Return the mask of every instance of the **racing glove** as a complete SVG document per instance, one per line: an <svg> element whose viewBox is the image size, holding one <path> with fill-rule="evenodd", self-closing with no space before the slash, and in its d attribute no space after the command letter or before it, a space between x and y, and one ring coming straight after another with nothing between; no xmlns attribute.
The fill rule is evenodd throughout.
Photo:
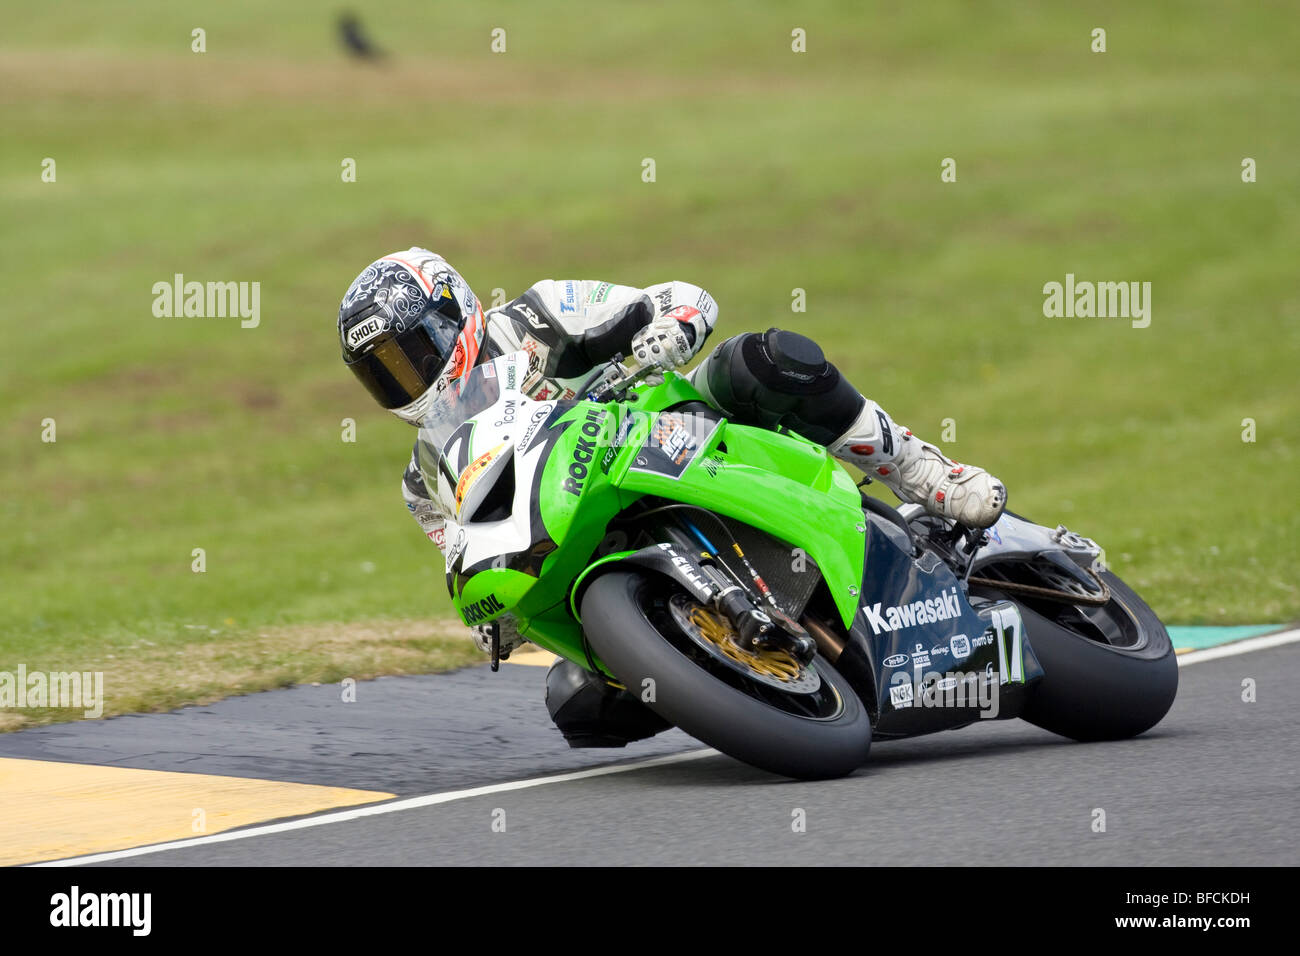
<svg viewBox="0 0 1300 956"><path fill-rule="evenodd" d="M689 283L675 281L648 287L645 291L656 307L656 316L632 337L631 354L641 365L654 365L667 369L677 368L688 362L700 349L717 321L718 306L704 289Z"/></svg>

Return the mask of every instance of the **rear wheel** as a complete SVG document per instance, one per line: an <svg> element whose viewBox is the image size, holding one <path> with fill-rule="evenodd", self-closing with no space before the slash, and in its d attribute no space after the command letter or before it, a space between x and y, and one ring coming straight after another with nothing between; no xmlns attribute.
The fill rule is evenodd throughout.
<svg viewBox="0 0 1300 956"><path fill-rule="evenodd" d="M730 624L711 609L703 607L665 578L612 570L598 578L584 592L581 611L585 633L594 651L628 689L640 696L651 709L701 741L744 762L776 774L807 779L837 777L850 773L867 759L871 739L870 717L845 678L820 656L807 666L780 650L751 654L736 644Z"/></svg>
<svg viewBox="0 0 1300 956"><path fill-rule="evenodd" d="M1021 715L1028 721L1050 731L1081 741L1123 739L1141 734L1159 722L1171 708L1178 686L1178 665L1168 632L1150 607L1116 575L1104 571L1101 576L1110 588L1110 600L1100 607L1076 606L1029 599L982 588L978 592L989 597L1014 600L1021 610L1028 640L1045 672Z"/></svg>

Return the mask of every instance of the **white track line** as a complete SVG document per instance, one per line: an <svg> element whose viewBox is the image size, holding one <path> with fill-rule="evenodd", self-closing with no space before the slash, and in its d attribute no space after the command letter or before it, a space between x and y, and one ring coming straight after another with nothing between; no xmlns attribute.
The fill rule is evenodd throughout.
<svg viewBox="0 0 1300 956"><path fill-rule="evenodd" d="M1300 628L1250 638L1178 655L1177 659L1179 667L1202 662L1274 647L1300 641Z"/></svg>
<svg viewBox="0 0 1300 956"><path fill-rule="evenodd" d="M366 817L431 806L486 795L627 772L719 755L717 750L703 749L652 758L632 763L604 766L561 774L397 800L283 822L256 826L240 830L117 851L113 851L33 864L40 867L65 867L99 863L190 847L226 842L349 821Z"/></svg>
<svg viewBox="0 0 1300 956"><path fill-rule="evenodd" d="M391 801L284 822L262 825L229 832L118 851L75 857L32 865L44 867L76 866L99 863L185 848L232 841L349 821L366 817L431 806L491 794L531 788L689 761L719 754L716 750L702 749L624 764L605 766L574 772ZM1177 656L1179 667L1270 648L1300 641L1300 628L1243 640Z"/></svg>

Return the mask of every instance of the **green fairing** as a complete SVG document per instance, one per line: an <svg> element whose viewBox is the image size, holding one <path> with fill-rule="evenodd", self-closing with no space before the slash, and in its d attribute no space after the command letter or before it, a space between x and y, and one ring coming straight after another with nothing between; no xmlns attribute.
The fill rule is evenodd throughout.
<svg viewBox="0 0 1300 956"><path fill-rule="evenodd" d="M543 559L539 578L506 568L482 570L470 578L454 601L466 623L480 623L510 611L522 632L534 644L586 666L581 627L569 602L575 582L598 565L620 560L628 551L591 561L611 519L645 494L697 505L760 529L783 541L805 552L819 566L846 627L852 624L863 574L865 533L858 489L846 471L820 446L794 435L723 422L696 451L680 477L630 470L658 411L702 397L683 377L669 372L660 386L641 386L622 403L577 402L568 407L549 428L561 430L543 468L535 506L554 549ZM631 416L630 431L611 457L606 457L626 416Z"/></svg>

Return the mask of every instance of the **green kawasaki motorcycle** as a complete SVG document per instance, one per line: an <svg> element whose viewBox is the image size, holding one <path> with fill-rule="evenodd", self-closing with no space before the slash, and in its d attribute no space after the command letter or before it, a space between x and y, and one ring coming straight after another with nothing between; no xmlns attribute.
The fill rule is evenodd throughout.
<svg viewBox="0 0 1300 956"><path fill-rule="evenodd" d="M1176 694L1178 673L1169 635L1151 609L1101 563L1097 544L1062 527L1049 530L1008 512L987 532L964 528L908 505L898 510L865 493L825 448L798 436L730 423L679 374L611 363L597 372L580 397L534 401L523 394L530 356L521 351L481 365L437 397L420 430L418 457L426 486L447 515L447 585L465 623L484 624L508 614L526 639L599 674L687 733L741 761L790 778L823 778L849 774L866 760L872 738L897 738L959 727L981 719L1022 717L1048 730L1079 740L1117 739L1142 733L1163 718Z"/></svg>

